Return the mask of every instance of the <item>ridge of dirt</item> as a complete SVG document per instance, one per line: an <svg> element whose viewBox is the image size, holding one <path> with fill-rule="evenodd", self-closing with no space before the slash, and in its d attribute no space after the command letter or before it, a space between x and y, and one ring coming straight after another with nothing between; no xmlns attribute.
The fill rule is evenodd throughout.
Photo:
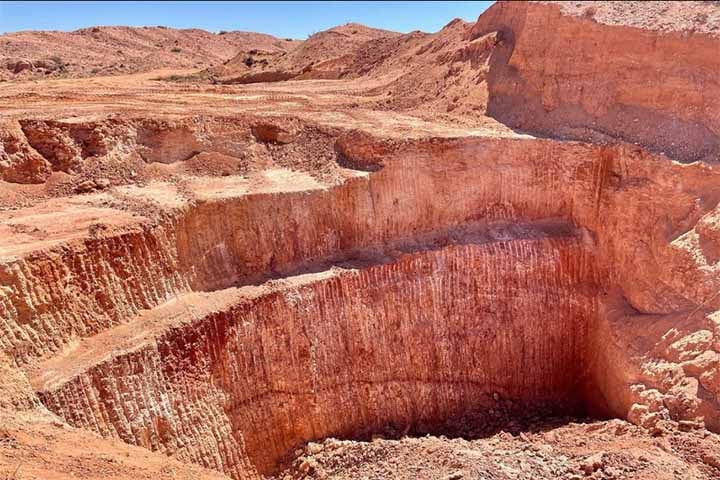
<svg viewBox="0 0 720 480"><path fill-rule="evenodd" d="M284 52L299 42L294 40L277 38L266 34L236 31L214 33L198 29L177 29L159 26L150 27L96 26L70 32L54 31L22 31L0 35L0 80L25 80L35 78L69 78L136 73L165 68L203 68L223 62L240 52L259 49L270 52Z"/></svg>
<svg viewBox="0 0 720 480"><path fill-rule="evenodd" d="M313 34L286 52L269 51L261 49L242 52L220 66L212 67L189 79L209 78L221 83L251 83L276 80L297 79L335 79L345 76L348 63L354 61L355 57L361 55L364 47L370 42L383 39L390 40L398 38L401 34L385 30L377 29L354 23L350 23Z"/></svg>

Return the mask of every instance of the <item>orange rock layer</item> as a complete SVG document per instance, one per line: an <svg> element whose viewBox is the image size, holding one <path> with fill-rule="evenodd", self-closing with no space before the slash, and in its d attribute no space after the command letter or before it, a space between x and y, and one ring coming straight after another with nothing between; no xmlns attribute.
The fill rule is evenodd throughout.
<svg viewBox="0 0 720 480"><path fill-rule="evenodd" d="M120 215L110 231L59 231L39 243L31 234L3 247L2 288L3 348L25 365L34 388L47 406L73 424L244 478L273 471L295 444L331 435L350 436L374 431L389 424L429 432L465 410L492 408L493 393L527 407L550 404L626 418L650 428L674 421L701 422L718 429L718 387L713 262L717 239L712 234L719 188L716 173L702 164L682 165L628 146L601 147L544 140L475 138L387 143L367 136L341 139L344 162L364 170L347 170L345 182L324 187L299 174L267 171L263 185L249 190L241 179L217 179L218 189L196 190L193 201L161 201L162 221ZM43 219L40 206L15 213L12 222ZM68 209L72 225L95 213L91 207ZM146 187L159 199L175 186Z"/></svg>

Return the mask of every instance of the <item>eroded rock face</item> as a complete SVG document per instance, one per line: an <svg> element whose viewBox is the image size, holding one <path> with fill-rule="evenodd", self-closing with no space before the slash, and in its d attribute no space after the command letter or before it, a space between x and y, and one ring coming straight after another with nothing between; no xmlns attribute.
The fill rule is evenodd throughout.
<svg viewBox="0 0 720 480"><path fill-rule="evenodd" d="M0 131L0 169L2 190L27 192L31 200L0 213L0 413L50 411L68 423L112 439L159 452L239 478L261 478L291 463L303 443L333 436L360 439L391 431L392 435L479 432L503 415L540 417L588 415L626 419L597 427L567 426L593 437L592 447L570 462L544 450L558 465L532 464L537 475L579 474L620 478L627 462L639 471L649 462L625 452L633 443L613 442L613 452L598 451L603 435L687 433L699 441L684 444L703 479L718 465L714 438L704 428L720 432L720 178L715 164L718 125L712 36L645 30L595 21L594 14L568 15L568 6L500 3L472 27L455 20L438 36L405 35L406 53L438 62L444 80L428 77L415 85L451 86L438 106L472 83L479 88L469 103L457 96L458 112L487 98L490 113L511 126L557 138L540 139L499 127L485 117L482 129L462 129L398 115L384 116L355 104L350 111L332 111L319 81L303 96L281 90L219 101L217 112L235 112L238 103L247 102L248 115L177 114L177 106L227 94L227 87L175 99L171 115L83 116L83 110L5 119ZM345 456L321 455L315 443L295 466L302 475L317 475ZM406 101L394 94L408 79L396 78L391 89L377 84L364 106ZM378 38L369 64L382 64L388 42ZM274 100L280 112L298 109L297 119L259 107ZM676 460L667 458L650 476L658 476ZM345 66L332 60L315 73ZM654 446L666 452L675 447L668 441ZM392 102L376 98L389 90Z"/></svg>
<svg viewBox="0 0 720 480"><path fill-rule="evenodd" d="M474 242L471 234L464 243L426 252L406 253L396 259L345 272L339 271L290 277L264 290L249 288L217 292L193 302L171 302L166 313L176 317L178 327L128 352L68 378L59 372L71 366L55 363L40 366L45 373L57 372L55 378L45 377L40 397L47 406L73 424L165 452L245 478L255 469L264 474L274 471L279 460L303 441L330 436L356 436L392 426L418 432L438 430L455 418L474 412L480 418L501 399L512 402L518 411L542 405L569 413L581 407L579 393L587 326L596 306L592 254L577 236L560 225L541 225L537 231L527 225L527 238L487 241L493 237L516 237L518 232L499 228ZM224 305L219 313L213 313L218 301ZM121 337L110 341L124 343Z"/></svg>
<svg viewBox="0 0 720 480"><path fill-rule="evenodd" d="M355 436L391 424L420 431L440 431L441 421L472 409L493 409L494 393L524 409L555 405L564 409L624 417L650 428L665 428L679 421L715 426L719 410L702 389L714 382L716 330L697 326L714 307L710 275L696 291L684 288L676 273L686 260L675 239L695 223L708 230L720 184L707 166L676 164L629 146L605 147L531 139L461 139L386 142L362 135L356 148L350 136L343 141L344 163L365 166L378 150L385 160L377 168L357 170L342 183L328 189L301 175L269 171L254 192L237 179L222 179L223 188L193 195L193 203L170 204L154 225L129 215L124 227L32 255L23 244L14 245L15 259L3 265L2 309L6 327L3 348L28 365L33 385L46 405L73 424L229 473L238 478L271 472L296 444L330 435ZM703 301L705 306L681 333L678 321L659 321L688 315ZM334 263L358 272L333 271ZM118 346L108 358L105 345Z"/></svg>
<svg viewBox="0 0 720 480"><path fill-rule="evenodd" d="M717 38L703 33L657 32L639 28L597 23L590 15L576 16L563 13L560 6L538 2L498 2L479 18L467 38L477 38L492 32L501 32L501 40L496 46L488 79L488 113L512 127L554 136L600 140L610 137L640 144L683 161L706 160L714 161L720 154L720 86L716 72L720 69Z"/></svg>
<svg viewBox="0 0 720 480"><path fill-rule="evenodd" d="M38 119L7 120L0 123L0 179L12 183L48 184L53 171L68 174L77 181L77 192L84 193L95 188L82 188L82 178L91 185L100 177L113 185L133 183L139 180L165 175L186 173L191 175L224 176L243 174L277 165L285 167L303 166L308 170L308 155L317 155L315 173L320 175L323 168L338 169L332 160L324 159L335 154L326 146L335 141L328 132L333 130L301 122L294 118L239 116L213 116L149 118L107 118L78 121L65 121ZM302 146L292 145L293 152L277 151L280 146L302 142Z"/></svg>
<svg viewBox="0 0 720 480"><path fill-rule="evenodd" d="M18 129L4 127L0 131L0 175L3 181L22 184L31 183L44 183L52 172L52 168L47 160L29 146L22 131Z"/></svg>

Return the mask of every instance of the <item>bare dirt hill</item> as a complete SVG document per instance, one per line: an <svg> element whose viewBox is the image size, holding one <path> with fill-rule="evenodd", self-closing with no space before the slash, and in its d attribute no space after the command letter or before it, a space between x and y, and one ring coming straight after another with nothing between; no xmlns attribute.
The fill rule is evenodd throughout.
<svg viewBox="0 0 720 480"><path fill-rule="evenodd" d="M164 27L136 27L109 26L80 29L72 32L50 31L24 31L0 35L0 79L11 80L44 77L78 77L143 72L161 68L202 68L225 61L241 51L257 49L273 52L283 52L298 42L288 39L280 39L266 34L234 31L214 33L198 29L176 29Z"/></svg>
<svg viewBox="0 0 720 480"><path fill-rule="evenodd" d="M211 68L191 79L233 84L311 79L362 79L363 96L373 99L375 109L408 112L428 118L442 118L468 125L480 123L489 114L516 128L544 134L601 141L618 136L685 160L703 158L720 148L716 126L718 109L701 106L707 99L714 106L720 58L713 39L720 35L720 2L630 2L528 2L517 5L498 1L474 24L455 19L436 33L394 34L351 24L318 33L286 53L255 52L239 55L221 68ZM647 78L647 89L628 87L641 77ZM673 107L681 116L669 114ZM541 78L553 78L549 84Z"/></svg>
<svg viewBox="0 0 720 480"><path fill-rule="evenodd" d="M454 119L475 120L484 116L488 96L484 85L490 55L496 40L494 36L476 40L466 40L473 24L455 18L438 32L433 34L417 31L403 34L373 29L358 24L348 24L318 33L287 52L254 51L241 53L221 66L214 66L200 73L180 78L184 81L206 81L223 84L243 84L290 80L329 79L366 79L364 91L356 94L371 98L375 109L411 111L434 117L447 117L451 111Z"/></svg>
<svg viewBox="0 0 720 480"><path fill-rule="evenodd" d="M400 33L371 28L360 24L349 23L311 35L307 40L297 44L287 52L268 51L264 49L250 52L242 52L222 66L210 68L206 73L209 77L216 78L221 83L252 83L266 81L286 80L291 78L300 79L336 79L345 76L350 65L356 62L358 57L362 57L367 43L375 41L396 39L402 37Z"/></svg>

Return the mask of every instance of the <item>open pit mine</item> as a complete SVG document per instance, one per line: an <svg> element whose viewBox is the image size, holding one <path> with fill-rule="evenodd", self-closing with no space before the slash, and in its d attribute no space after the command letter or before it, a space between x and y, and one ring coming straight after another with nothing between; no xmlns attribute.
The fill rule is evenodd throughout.
<svg viewBox="0 0 720 480"><path fill-rule="evenodd" d="M473 23L454 20L437 33L400 34L349 23L295 42L260 35L149 28L100 27L68 33L19 32L0 36L0 338L0 479L446 479L719 479L720 475L720 6L717 2L496 2ZM207 69L193 68L196 57L149 55L145 51L173 41L208 45ZM122 39L135 56L118 67L111 53ZM65 60L62 68L49 69L43 55L57 48ZM153 37L149 47L135 39Z"/></svg>

